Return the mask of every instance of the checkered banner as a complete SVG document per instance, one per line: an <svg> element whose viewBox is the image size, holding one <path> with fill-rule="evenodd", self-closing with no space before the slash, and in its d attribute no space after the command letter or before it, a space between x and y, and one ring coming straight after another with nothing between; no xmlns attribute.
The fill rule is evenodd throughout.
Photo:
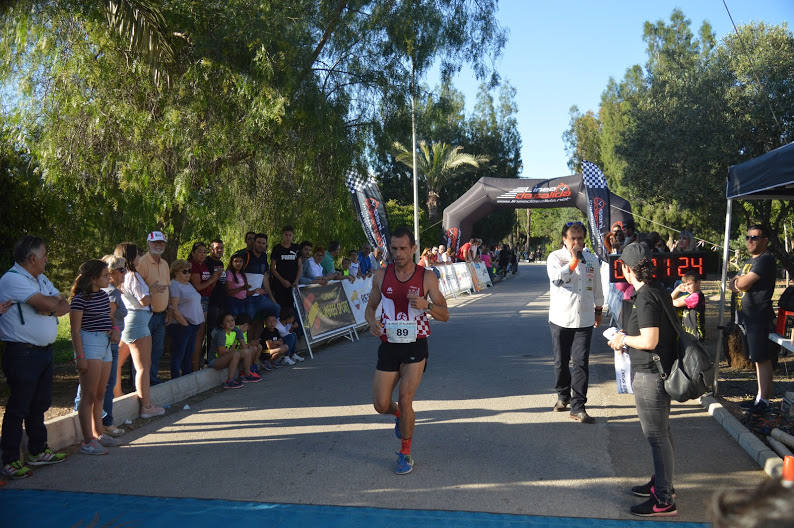
<svg viewBox="0 0 794 528"><path fill-rule="evenodd" d="M384 203L376 181L371 177L365 177L352 169L346 174L345 183L352 196L353 204L370 246L379 247L385 259L389 257L388 244L390 233Z"/></svg>
<svg viewBox="0 0 794 528"><path fill-rule="evenodd" d="M584 188L588 206L588 217L591 228L591 241L596 252L602 260L606 260L606 251L602 236L610 230L610 195L605 177L598 166L588 161L582 161L582 168Z"/></svg>

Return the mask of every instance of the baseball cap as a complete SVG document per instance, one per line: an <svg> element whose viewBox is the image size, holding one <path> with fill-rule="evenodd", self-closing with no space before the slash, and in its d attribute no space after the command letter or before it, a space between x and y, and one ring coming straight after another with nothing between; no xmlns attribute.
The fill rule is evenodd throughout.
<svg viewBox="0 0 794 528"><path fill-rule="evenodd" d="M623 250L620 256L621 261L630 268L635 268L641 261L649 256L649 252L647 248L643 243L638 242L634 242L627 245Z"/></svg>
<svg viewBox="0 0 794 528"><path fill-rule="evenodd" d="M162 241L163 242L167 242L167 240L164 234L160 231L153 231L148 234L147 239L147 243L152 242Z"/></svg>

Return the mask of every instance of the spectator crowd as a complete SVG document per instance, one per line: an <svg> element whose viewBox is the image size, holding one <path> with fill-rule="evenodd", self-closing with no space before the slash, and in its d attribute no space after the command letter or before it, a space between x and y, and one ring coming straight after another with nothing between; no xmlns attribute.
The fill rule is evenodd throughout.
<svg viewBox="0 0 794 528"><path fill-rule="evenodd" d="M285 226L277 243L271 247L266 233L247 232L245 238L246 247L233 253L224 265L225 245L220 239L193 243L187 258L167 262L163 256L169 241L160 230L147 234L145 249L127 241L117 245L111 254L82 263L68 295L61 294L46 277L47 243L39 237L25 235L14 247L14 266L0 277L0 338L5 344L1 364L10 390L2 426L2 463L0 479L21 479L32 475L31 467L59 463L67 456L48 448L44 414L52 404L53 346L57 336L58 317L68 314L75 362L79 377L75 406L83 438L80 454L103 455L122 442L117 438L125 431L113 425L113 398L123 395L125 365L129 362L129 383L139 399L141 419L166 413L150 396L150 387L162 382L158 368L167 351L171 380L202 368L229 369L224 388L235 389L261 381L264 373L304 361L297 348L303 335L292 291L300 285L325 284L330 280L355 280L371 276L374 270L386 265L382 254L366 245L343 254L339 241L330 241L326 248L306 240L295 245L293 227ZM28 454L24 459L20 451L23 425L28 435Z"/></svg>

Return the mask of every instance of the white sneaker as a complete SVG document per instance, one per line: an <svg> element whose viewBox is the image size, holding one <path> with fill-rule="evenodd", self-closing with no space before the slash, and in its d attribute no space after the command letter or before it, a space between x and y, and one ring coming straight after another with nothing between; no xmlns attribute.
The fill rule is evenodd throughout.
<svg viewBox="0 0 794 528"><path fill-rule="evenodd" d="M162 415L166 412L164 408L158 407L154 405L148 408L141 408L140 417L144 419L152 418L153 417Z"/></svg>
<svg viewBox="0 0 794 528"><path fill-rule="evenodd" d="M108 449L99 444L98 439L93 439L88 443L83 443L80 448L80 453L88 455L104 455L108 454Z"/></svg>
<svg viewBox="0 0 794 528"><path fill-rule="evenodd" d="M291 358L294 361L299 362L303 362L305 358L302 357L296 353L297 354L292 355Z"/></svg>
<svg viewBox="0 0 794 528"><path fill-rule="evenodd" d="M107 434L101 434L97 440L102 446L107 447L117 447L123 444L122 441Z"/></svg>
<svg viewBox="0 0 794 528"><path fill-rule="evenodd" d="M291 357L285 356L283 359L283 363L284 363L291 366L296 364L297 363L290 358Z"/></svg>

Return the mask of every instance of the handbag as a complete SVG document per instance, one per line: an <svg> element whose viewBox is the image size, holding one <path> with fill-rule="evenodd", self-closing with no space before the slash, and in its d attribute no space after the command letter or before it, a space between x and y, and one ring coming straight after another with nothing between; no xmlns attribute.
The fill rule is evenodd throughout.
<svg viewBox="0 0 794 528"><path fill-rule="evenodd" d="M658 354L652 354L652 358L664 383L665 390L670 397L679 402L684 402L701 396L709 390L709 373L713 371L714 363L701 342L694 336L684 331L680 321L676 318L670 302L664 302L666 299L659 299L662 304L663 310L677 334L677 356L673 363L669 374L665 373Z"/></svg>

